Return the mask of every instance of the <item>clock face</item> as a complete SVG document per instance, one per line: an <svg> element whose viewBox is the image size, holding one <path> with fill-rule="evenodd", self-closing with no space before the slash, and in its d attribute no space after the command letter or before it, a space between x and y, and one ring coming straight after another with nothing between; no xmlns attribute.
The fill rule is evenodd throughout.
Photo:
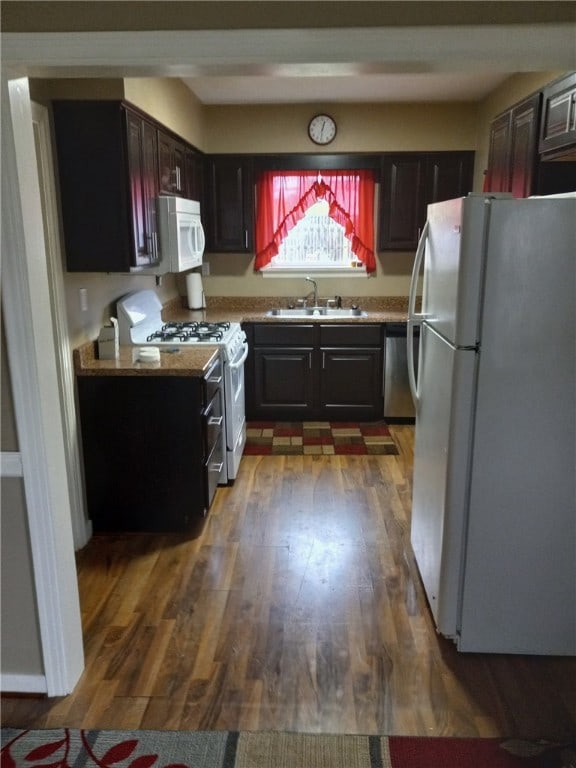
<svg viewBox="0 0 576 768"><path fill-rule="evenodd" d="M336 124L333 118L325 114L319 114L312 118L308 127L308 133L311 140L317 144L324 145L329 143L335 138L336 132Z"/></svg>

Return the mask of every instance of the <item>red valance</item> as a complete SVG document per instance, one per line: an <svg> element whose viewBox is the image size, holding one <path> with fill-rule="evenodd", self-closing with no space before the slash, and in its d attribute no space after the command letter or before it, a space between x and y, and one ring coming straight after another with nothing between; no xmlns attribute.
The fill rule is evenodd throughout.
<svg viewBox="0 0 576 768"><path fill-rule="evenodd" d="M321 179L317 172L307 171L265 171L259 177L257 183L257 202L258 210L256 232L256 250L255 271L264 268L278 252L281 243L288 233L304 216L308 208L319 200L325 200L329 205L329 216L343 227L347 238L351 241L351 250L365 266L368 272L375 271L374 240L374 176L371 170L348 170L339 172L322 172Z"/></svg>

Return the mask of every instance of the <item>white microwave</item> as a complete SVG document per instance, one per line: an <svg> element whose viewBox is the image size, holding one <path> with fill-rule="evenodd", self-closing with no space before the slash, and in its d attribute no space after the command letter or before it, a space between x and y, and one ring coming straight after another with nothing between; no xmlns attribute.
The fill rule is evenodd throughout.
<svg viewBox="0 0 576 768"><path fill-rule="evenodd" d="M201 265L205 246L205 235L202 225L200 214L200 202L174 196L159 196L158 201L160 264L154 270L155 274L178 273L192 269Z"/></svg>

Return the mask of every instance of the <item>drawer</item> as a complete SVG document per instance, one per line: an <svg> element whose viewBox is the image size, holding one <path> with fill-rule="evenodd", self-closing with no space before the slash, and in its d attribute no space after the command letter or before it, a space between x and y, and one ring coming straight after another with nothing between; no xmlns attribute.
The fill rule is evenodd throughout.
<svg viewBox="0 0 576 768"><path fill-rule="evenodd" d="M205 410L204 415L205 441L206 450L204 455L209 455L212 451L222 432L223 426L223 415L221 397L220 391L218 390Z"/></svg>
<svg viewBox="0 0 576 768"><path fill-rule="evenodd" d="M382 326L379 324L348 324L340 324L320 325L320 346L348 346L352 347L357 346L381 346L382 342Z"/></svg>
<svg viewBox="0 0 576 768"><path fill-rule="evenodd" d="M310 324L276 323L267 323L254 325L254 345L261 345L276 346L280 345L301 346L312 346L314 342L314 326Z"/></svg>
<svg viewBox="0 0 576 768"><path fill-rule="evenodd" d="M205 499L206 509L210 509L220 478L221 472L223 468L225 459L223 451L223 440L217 440L205 464L204 470L205 474L205 491L206 495Z"/></svg>
<svg viewBox="0 0 576 768"><path fill-rule="evenodd" d="M221 357L219 354L216 360L206 374L204 378L205 388L205 404L208 404L213 399L215 394L222 388L223 380L223 369Z"/></svg>

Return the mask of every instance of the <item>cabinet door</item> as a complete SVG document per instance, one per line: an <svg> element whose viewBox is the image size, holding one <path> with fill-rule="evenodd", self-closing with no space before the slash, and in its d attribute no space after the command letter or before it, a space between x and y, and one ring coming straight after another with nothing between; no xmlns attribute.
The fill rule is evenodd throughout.
<svg viewBox="0 0 576 768"><path fill-rule="evenodd" d="M426 174L426 190L425 199L426 205L433 203L465 196L472 191L473 179L473 170L474 152L442 152L429 155L427 159Z"/></svg>
<svg viewBox="0 0 576 768"><path fill-rule="evenodd" d="M378 418L382 416L383 403L382 394L382 353L380 348L320 348L320 398L324 418L329 420Z"/></svg>
<svg viewBox="0 0 576 768"><path fill-rule="evenodd" d="M130 190L134 255L133 262L137 267L145 267L157 262L158 256L155 202L157 193L156 178L156 130L139 117L127 111L128 167Z"/></svg>
<svg viewBox="0 0 576 768"><path fill-rule="evenodd" d="M508 192L510 187L510 147L511 125L511 112L506 112L491 123L487 177L484 186L486 192Z"/></svg>
<svg viewBox="0 0 576 768"><path fill-rule="evenodd" d="M207 249L213 252L226 252L249 253L253 251L254 227L254 199L252 159L239 156L213 156L208 160L207 197L208 206Z"/></svg>
<svg viewBox="0 0 576 768"><path fill-rule="evenodd" d="M254 360L255 408L256 414L264 418L282 419L305 418L313 413L314 406L313 361L313 348L278 347L268 348L257 347L254 351Z"/></svg>
<svg viewBox="0 0 576 768"><path fill-rule="evenodd" d="M146 235L150 244L149 249L152 263L156 263L159 257L158 238L157 199L159 193L158 180L158 155L157 132L154 126L144 120L143 125L143 186L145 207Z"/></svg>
<svg viewBox="0 0 576 768"><path fill-rule="evenodd" d="M191 149L187 149L185 155L185 175L186 185L185 194L187 198L200 201L202 214L203 212L203 187L204 177L203 173L204 169L202 155Z"/></svg>
<svg viewBox="0 0 576 768"><path fill-rule="evenodd" d="M136 265L133 242L131 196L127 158L129 153L125 113L119 102L54 101L52 105L60 192L60 199L67 269L71 271L102 272L126 272Z"/></svg>
<svg viewBox="0 0 576 768"><path fill-rule="evenodd" d="M576 145L576 72L568 76L552 83L544 90L544 102L540 135L539 150L542 153L566 148Z"/></svg>
<svg viewBox="0 0 576 768"><path fill-rule="evenodd" d="M379 224L379 250L410 250L416 248L420 229L424 218L424 204L425 160L423 155L402 154L387 156L383 159Z"/></svg>
<svg viewBox="0 0 576 768"><path fill-rule="evenodd" d="M206 494L204 464L205 459L201 420L202 404L200 380L192 377L120 376L84 376L77 379L83 447L86 493L89 516L96 531L115 531L158 532L185 531L204 516Z"/></svg>
<svg viewBox="0 0 576 768"><path fill-rule="evenodd" d="M510 185L508 190L517 198L529 197L536 189L538 127L541 97L539 93L512 109L511 122L510 151Z"/></svg>
<svg viewBox="0 0 576 768"><path fill-rule="evenodd" d="M174 195L180 195L184 196L186 183L185 180L185 154L186 150L185 145L169 135L159 131L158 136L159 172L159 186L162 193Z"/></svg>
<svg viewBox="0 0 576 768"><path fill-rule="evenodd" d="M455 198L468 194L472 190L474 152L457 152L417 153L400 153L396 155L387 155L383 158L379 223L379 250L416 250L420 233L426 219L426 210L429 203Z"/></svg>

